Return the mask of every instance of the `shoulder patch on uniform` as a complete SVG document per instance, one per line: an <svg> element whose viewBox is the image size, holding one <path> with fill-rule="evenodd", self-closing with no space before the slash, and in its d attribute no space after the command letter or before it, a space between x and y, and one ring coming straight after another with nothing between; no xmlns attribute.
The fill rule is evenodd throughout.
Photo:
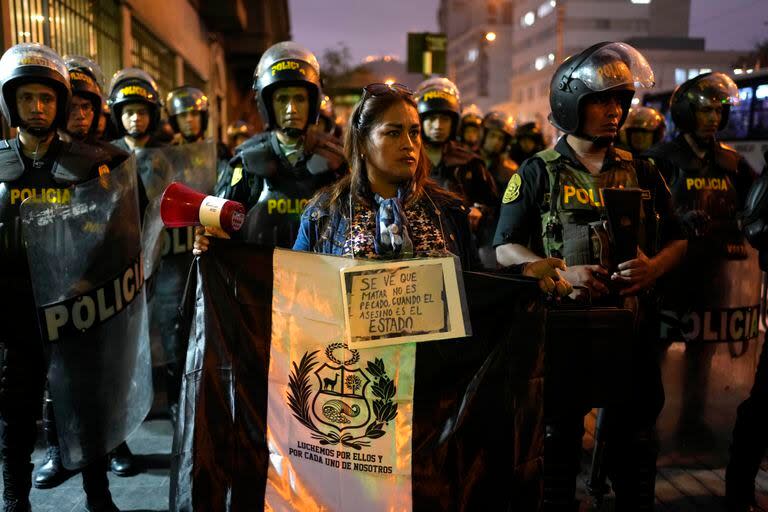
<svg viewBox="0 0 768 512"><path fill-rule="evenodd" d="M110 173L110 169L109 168L106 164L103 164L98 167L98 170L99 176L104 176L109 174Z"/></svg>
<svg viewBox="0 0 768 512"><path fill-rule="evenodd" d="M546 162L552 162L558 160L562 155L554 149L547 149L537 153L535 156L537 156Z"/></svg>
<svg viewBox="0 0 768 512"><path fill-rule="evenodd" d="M232 178L231 181L230 186L234 187L235 185L241 181L243 174L243 169L242 165L237 165L233 170Z"/></svg>
<svg viewBox="0 0 768 512"><path fill-rule="evenodd" d="M516 200L520 195L520 189L522 184L522 180L520 174L514 174L510 179L502 199L502 204L506 204Z"/></svg>
<svg viewBox="0 0 768 512"><path fill-rule="evenodd" d="M620 148L614 147L614 151L616 155L617 156L622 159L626 161L631 161L634 159L633 158L632 154L628 151L624 150Z"/></svg>

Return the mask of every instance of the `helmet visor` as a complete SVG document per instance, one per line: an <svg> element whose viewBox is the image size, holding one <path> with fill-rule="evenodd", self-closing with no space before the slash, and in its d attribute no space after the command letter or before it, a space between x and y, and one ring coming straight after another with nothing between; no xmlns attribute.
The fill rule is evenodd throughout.
<svg viewBox="0 0 768 512"><path fill-rule="evenodd" d="M12 74L18 68L22 68L26 66L47 68L60 75L65 80L69 81L69 74L62 58L52 49L44 45L37 43L22 43L14 46L7 50L0 59L0 79L4 79Z"/></svg>
<svg viewBox="0 0 768 512"><path fill-rule="evenodd" d="M654 74L646 58L637 50L628 44L620 42L614 42L600 47L592 53L572 72L571 77L580 80L592 91L598 92L621 86L630 86L636 88L651 88L655 83Z"/></svg>
<svg viewBox="0 0 768 512"><path fill-rule="evenodd" d="M692 104L702 107L709 107L719 105L733 105L738 104L740 100L738 88L733 80L723 73L712 73L697 80L690 88L687 92L688 98Z"/></svg>

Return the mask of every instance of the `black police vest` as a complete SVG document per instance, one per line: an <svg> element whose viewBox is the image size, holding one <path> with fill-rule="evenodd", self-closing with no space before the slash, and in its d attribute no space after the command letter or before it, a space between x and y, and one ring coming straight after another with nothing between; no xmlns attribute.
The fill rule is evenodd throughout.
<svg viewBox="0 0 768 512"><path fill-rule="evenodd" d="M249 208L242 231L243 238L246 242L261 245L291 248L298 234L301 214L309 201L319 189L335 181L335 173L330 170L318 173L309 172L313 155L301 157L294 166L281 153L274 134L267 133L244 144L234 162L235 179L240 172L251 184L252 196L247 207Z"/></svg>
<svg viewBox="0 0 768 512"><path fill-rule="evenodd" d="M713 222L722 225L730 225L733 229L737 229L736 216L740 209L738 192L735 187L733 179L738 171L739 156L736 152L719 144L702 160L696 157L692 150L675 141L661 146L649 153L651 158L663 158L677 168L678 172L671 176L669 184L673 202L677 210L683 212L694 210L701 210L707 213Z"/></svg>

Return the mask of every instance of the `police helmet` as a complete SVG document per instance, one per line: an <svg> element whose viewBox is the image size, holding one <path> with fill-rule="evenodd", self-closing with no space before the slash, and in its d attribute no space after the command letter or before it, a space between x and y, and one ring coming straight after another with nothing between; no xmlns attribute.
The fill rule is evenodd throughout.
<svg viewBox="0 0 768 512"><path fill-rule="evenodd" d="M449 139L453 139L457 131L460 119L461 107L460 94L456 85L451 81L446 78L438 77L425 80L418 86L415 96L417 103L417 109L422 121L431 114L441 113L449 116L452 122L450 135Z"/></svg>
<svg viewBox="0 0 768 512"><path fill-rule="evenodd" d="M482 112L476 104L471 104L461 112L460 124L460 128L467 126L473 126L480 127L482 126L483 116Z"/></svg>
<svg viewBox="0 0 768 512"><path fill-rule="evenodd" d="M545 146L543 134L539 125L535 122L529 122L518 126L516 130L516 136L518 140L522 138L529 138L535 141L537 145Z"/></svg>
<svg viewBox="0 0 768 512"><path fill-rule="evenodd" d="M483 119L483 124L484 133L487 134L490 130L495 129L501 131L506 135L508 140L512 138L515 134L515 121L513 116L505 114L504 112L498 111L490 111Z"/></svg>
<svg viewBox="0 0 768 512"><path fill-rule="evenodd" d="M622 128L622 132L628 132L636 130L640 131L653 132L653 144L660 142L663 138L666 132L666 123L665 119L657 110L650 107L640 106L631 108L627 116L627 118Z"/></svg>
<svg viewBox="0 0 768 512"><path fill-rule="evenodd" d="M195 111L200 112L201 120L201 133L205 132L207 128L209 116L209 102L207 97L203 91L197 88L189 86L183 86L173 90L167 95L166 102L166 107L169 121L175 132L180 132L176 116L185 112Z"/></svg>
<svg viewBox="0 0 768 512"><path fill-rule="evenodd" d="M150 122L146 133L153 133L159 124L162 103L160 99L158 86L153 78L143 70L136 68L125 68L115 73L111 81L108 103L110 107L113 121L121 135L126 135L121 118L123 109L125 105L138 102L146 104L149 108L150 114Z"/></svg>
<svg viewBox="0 0 768 512"><path fill-rule="evenodd" d="M90 59L82 56L65 56L64 60L69 72L72 94L81 96L92 104L94 114L94 118L91 127L89 131L89 135L93 134L98 127L99 119L102 114L103 106L103 97L100 80L104 78L101 69L97 63Z"/></svg>
<svg viewBox="0 0 768 512"><path fill-rule="evenodd" d="M16 98L16 90L21 85L29 83L40 83L51 87L56 91L57 111L52 128L66 125L67 111L71 95L71 89L69 73L63 59L52 49L39 43L21 43L9 48L0 59L0 110L11 127L18 127L22 123L18 114Z"/></svg>
<svg viewBox="0 0 768 512"><path fill-rule="evenodd" d="M228 139L232 139L238 136L250 137L251 131L251 127L246 122L242 120L238 120L228 126L227 131L227 135Z"/></svg>
<svg viewBox="0 0 768 512"><path fill-rule="evenodd" d="M651 87L655 84L653 71L645 58L638 50L623 42L603 42L590 47L580 53L565 60L554 73L550 86L550 122L561 131L570 134L578 134L582 126L581 112L583 100L589 95L610 90L624 91L621 98L623 114L619 126L623 123L627 116L636 87Z"/></svg>
<svg viewBox="0 0 768 512"><path fill-rule="evenodd" d="M718 105L723 107L722 114L718 130L722 130L728 123L730 107L739 102L738 88L733 80L723 73L716 72L702 74L683 83L674 91L670 102L671 115L675 125L680 132L693 132L696 126L694 113L696 109Z"/></svg>
<svg viewBox="0 0 768 512"><path fill-rule="evenodd" d="M253 89L256 93L257 104L262 117L268 128L278 128L272 104L272 97L276 89L282 87L302 86L307 89L309 98L308 126L316 123L319 115L321 99L320 94L320 67L315 55L302 46L292 41L285 41L276 44L269 48L262 56L254 73Z"/></svg>

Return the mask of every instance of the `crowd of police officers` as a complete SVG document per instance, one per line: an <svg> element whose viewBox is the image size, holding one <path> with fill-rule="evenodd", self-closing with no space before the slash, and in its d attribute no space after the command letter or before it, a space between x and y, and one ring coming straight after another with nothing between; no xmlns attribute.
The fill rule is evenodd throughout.
<svg viewBox="0 0 768 512"><path fill-rule="evenodd" d="M718 259L744 256L743 234L760 251L766 243L768 187L736 152L716 140L739 93L731 79L720 73L705 73L678 86L670 103L677 134L665 139L665 118L652 108L631 106L636 87L653 87L653 72L642 54L625 43L599 43L566 60L552 75L550 121L563 135L551 149L536 122L516 126L512 117L497 110L483 115L474 104L463 108L458 87L446 78L427 78L415 92L425 151L432 165L431 178L463 200L481 259L488 269L553 257L564 259L568 267L561 275L575 287L572 296L554 307L580 304L584 316L593 308L613 306L631 310L637 320L626 338L632 349L632 380L623 402L606 409L608 440L607 472L616 494L617 510L653 510L657 449L654 426L664 402L658 343L660 303L682 314L694 295L711 293L707 271ZM171 91L163 103L155 79L138 68L117 71L104 94L105 81L96 62L81 56L62 57L40 44L19 44L7 50L0 61L0 108L7 123L17 130L16 138L0 141L0 266L3 286L0 308L4 327L1 337L0 419L5 511L28 511L33 468L30 462L41 405L48 450L46 460L33 479L37 488L53 488L72 474L62 464L50 395L46 389L47 348L40 335L19 211L22 200L41 201L109 172L135 152L140 211L144 212L167 184L167 163L150 150L165 148L162 109L175 135L171 144L192 148L205 143L209 102L201 89L185 86ZM347 173L331 99L322 93L320 67L314 55L298 44L284 41L265 51L254 73L253 90L266 130L254 135L243 120L226 130L231 147L218 146L208 192L242 202L248 213L239 237L253 244L290 248L295 240L301 211L315 192ZM585 400L567 403L549 395L545 405L543 510L579 510L575 495L585 414L594 405ZM192 243L178 244L157 267L150 291L150 321L160 334L171 414L175 418L186 347L177 309L192 256ZM755 477L768 442L768 358L764 349L751 397L739 407L727 475L727 501L731 511L747 511L753 502ZM110 453L81 469L88 511L117 511L109 492L106 469L123 476L135 473L130 451L124 442ZM636 201L637 234L629 251L620 247L621 230L607 214L608 190L640 191L626 202ZM191 233L175 233L173 240L192 240ZM208 242L199 230L197 244Z"/></svg>

